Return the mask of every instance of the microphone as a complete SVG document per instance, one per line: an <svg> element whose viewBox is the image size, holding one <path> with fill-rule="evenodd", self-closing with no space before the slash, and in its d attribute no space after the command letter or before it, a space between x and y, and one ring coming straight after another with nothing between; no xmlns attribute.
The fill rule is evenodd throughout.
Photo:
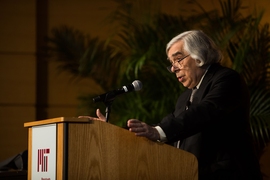
<svg viewBox="0 0 270 180"><path fill-rule="evenodd" d="M136 80L132 82L133 83L126 86L124 86L120 89L114 90L98 96L93 98L93 101L96 102L105 102L112 101L116 96L126 93L134 91L138 91L142 89L142 85L141 81L137 80Z"/></svg>

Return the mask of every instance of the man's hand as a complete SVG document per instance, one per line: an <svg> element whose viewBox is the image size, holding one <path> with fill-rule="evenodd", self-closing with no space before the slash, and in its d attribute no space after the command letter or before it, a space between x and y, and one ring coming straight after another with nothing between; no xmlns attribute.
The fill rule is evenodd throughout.
<svg viewBox="0 0 270 180"><path fill-rule="evenodd" d="M160 136L158 132L154 127L147 125L147 124L136 119L130 119L129 121L128 119L127 125L129 129L129 131L134 132L136 136L142 136L154 141L156 141L160 139Z"/></svg>
<svg viewBox="0 0 270 180"><path fill-rule="evenodd" d="M99 109L97 109L96 111L97 119L96 117L84 116L80 116L77 118L87 118L91 120L98 120L106 122L104 121L106 121L106 117L101 113Z"/></svg>

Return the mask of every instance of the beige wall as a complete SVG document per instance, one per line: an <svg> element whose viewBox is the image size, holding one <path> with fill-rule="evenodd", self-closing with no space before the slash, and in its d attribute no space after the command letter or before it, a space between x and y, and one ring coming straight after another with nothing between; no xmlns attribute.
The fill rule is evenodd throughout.
<svg viewBox="0 0 270 180"><path fill-rule="evenodd" d="M23 123L36 120L36 110L35 106L36 100L36 12L36 0L0 0L0 99L0 161L27 149L27 130L23 127ZM62 25L68 25L84 32L104 38L114 30L105 25L105 19L111 11L115 9L116 5L112 0L48 0L48 31L50 35L50 29ZM90 80L86 79L78 82L70 80L70 75L66 73L59 73L56 69L56 64L50 62L48 74L48 118L64 116L78 116L77 106L78 104L77 96L84 93L93 92L100 92L100 88ZM162 10L169 13L175 13L182 9L190 10L186 13L190 13L191 6L185 6L182 0L162 0ZM256 3L257 8L269 8L269 0L249 0L244 2L252 6ZM218 6L215 0L201 0L198 2L203 2L205 6L214 7ZM265 14L263 21L269 23L269 9Z"/></svg>
<svg viewBox="0 0 270 180"><path fill-rule="evenodd" d="M0 3L0 77L0 160L1 160L15 154L19 153L27 148L27 133L25 128L23 128L23 124L25 121L34 119L35 115L35 110L34 106L35 102L35 7L34 0L23 1L15 0L7 1L1 0Z"/></svg>

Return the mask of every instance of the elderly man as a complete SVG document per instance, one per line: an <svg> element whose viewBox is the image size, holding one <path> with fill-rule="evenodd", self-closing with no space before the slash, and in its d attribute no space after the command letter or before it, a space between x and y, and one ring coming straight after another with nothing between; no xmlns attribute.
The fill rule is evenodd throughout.
<svg viewBox="0 0 270 180"><path fill-rule="evenodd" d="M136 119L130 119L127 123L129 130L139 136L143 136L155 141L162 141L168 143L173 143L176 147L192 153L197 157L199 165L199 179L202 180L257 180L261 179L260 171L257 159L254 154L250 132L249 123L249 98L247 88L244 82L239 74L233 70L222 66L219 64L222 59L222 55L212 40L200 30L194 30L182 33L175 37L167 44L166 52L171 65L167 68L170 72L175 74L177 80L187 88L179 97L174 112L164 117L157 126L151 126ZM105 119L98 109L97 116L101 119Z"/></svg>

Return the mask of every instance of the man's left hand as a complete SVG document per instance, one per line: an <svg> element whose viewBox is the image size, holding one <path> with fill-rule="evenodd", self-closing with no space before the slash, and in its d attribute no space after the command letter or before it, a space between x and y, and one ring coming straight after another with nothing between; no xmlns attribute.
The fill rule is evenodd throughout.
<svg viewBox="0 0 270 180"><path fill-rule="evenodd" d="M129 129L129 131L134 132L136 136L142 136L154 141L156 141L160 139L160 136L158 132L154 127L147 125L147 124L136 119L130 119L129 121L128 119L127 125Z"/></svg>

